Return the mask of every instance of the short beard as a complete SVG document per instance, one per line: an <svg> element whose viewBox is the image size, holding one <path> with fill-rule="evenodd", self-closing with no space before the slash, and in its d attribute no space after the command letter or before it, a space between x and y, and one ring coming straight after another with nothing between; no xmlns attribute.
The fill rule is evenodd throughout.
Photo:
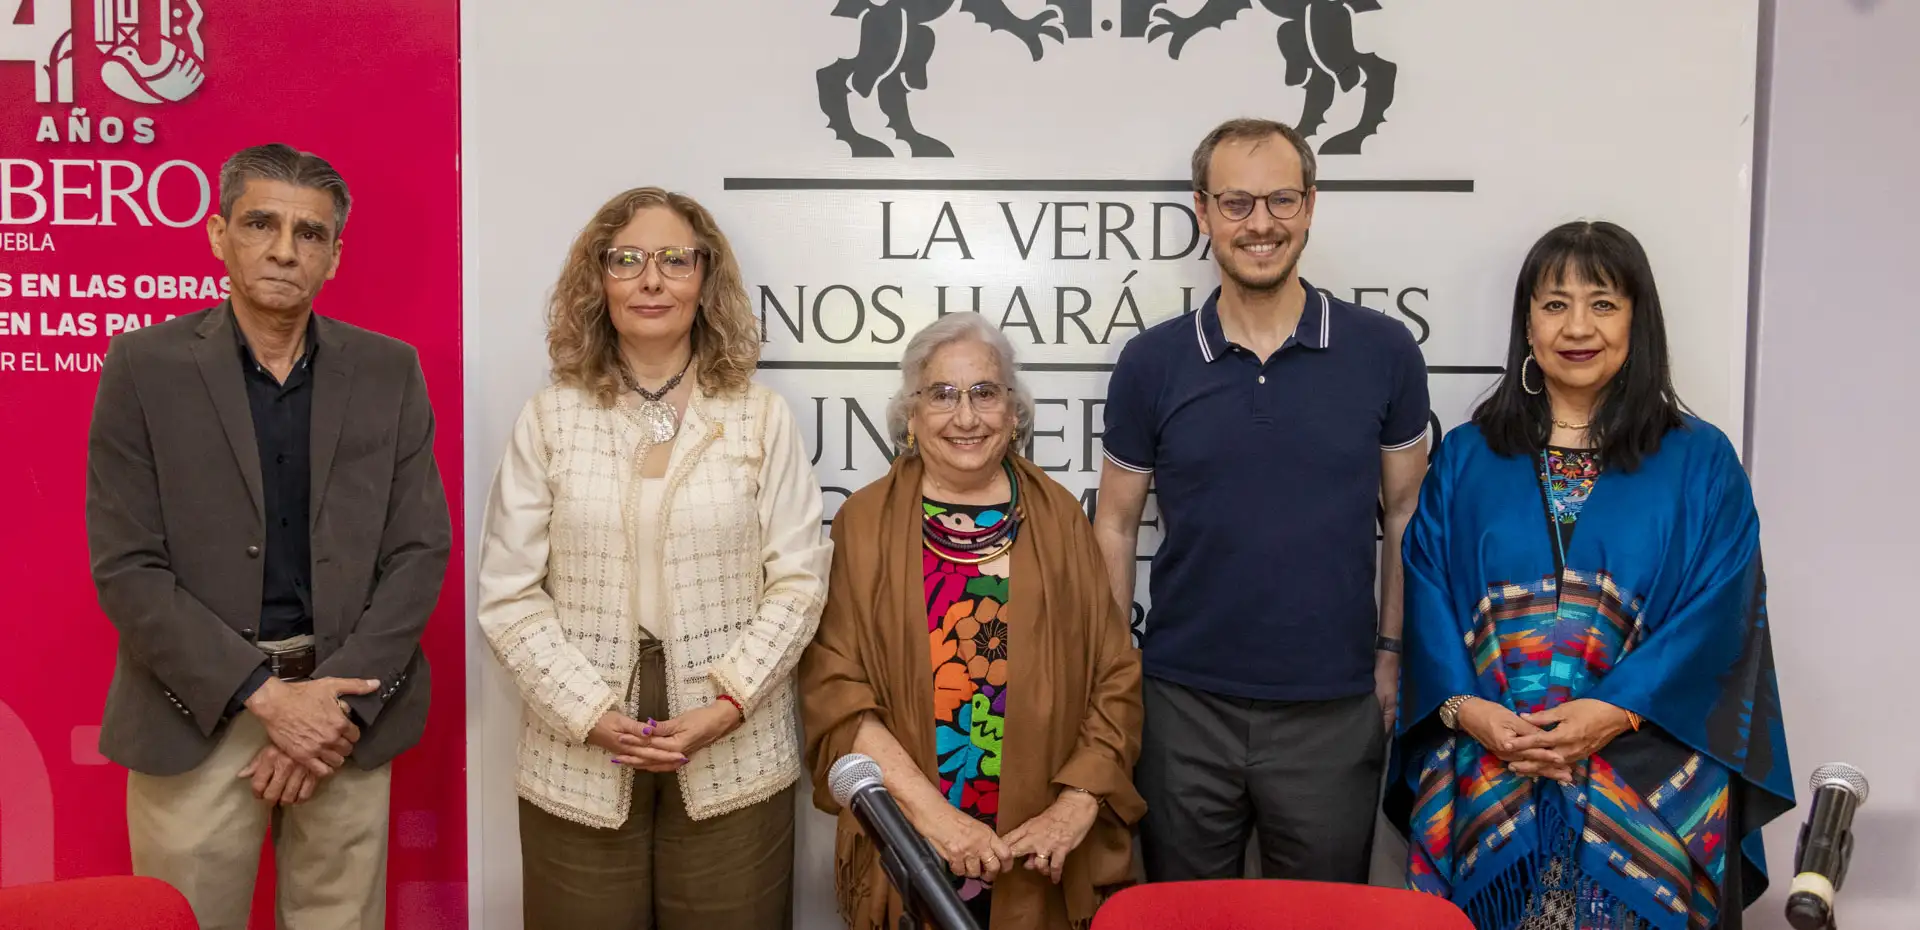
<svg viewBox="0 0 1920 930"><path fill-rule="evenodd" d="M1221 263L1223 272L1243 290L1256 293L1268 294L1278 291L1291 279L1298 265L1298 256L1294 260L1283 267L1277 276L1270 280L1257 280L1246 277L1236 271L1233 265L1225 262Z"/></svg>
<svg viewBox="0 0 1920 930"><path fill-rule="evenodd" d="M1237 285L1244 290L1258 294L1271 294L1282 288L1294 276L1300 257L1304 255L1305 248L1310 239L1310 229L1302 238L1302 248L1291 261L1281 268L1276 278L1270 282L1260 281L1248 278L1238 273L1232 264L1223 260L1219 262L1222 272Z"/></svg>

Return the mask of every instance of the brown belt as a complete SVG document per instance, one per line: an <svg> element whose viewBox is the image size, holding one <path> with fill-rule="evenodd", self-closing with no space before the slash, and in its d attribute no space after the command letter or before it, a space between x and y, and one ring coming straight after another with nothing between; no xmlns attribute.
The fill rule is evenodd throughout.
<svg viewBox="0 0 1920 930"><path fill-rule="evenodd" d="M274 677L291 681L298 681L310 678L316 669L316 657L314 647L310 645L287 651L266 653L266 658L270 672Z"/></svg>

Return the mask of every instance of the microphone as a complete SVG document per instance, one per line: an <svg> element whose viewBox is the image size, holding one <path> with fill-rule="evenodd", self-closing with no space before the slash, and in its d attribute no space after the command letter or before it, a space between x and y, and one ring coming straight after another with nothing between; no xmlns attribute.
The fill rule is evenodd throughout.
<svg viewBox="0 0 1920 930"><path fill-rule="evenodd" d="M1845 763L1830 763L1819 766L1811 776L1812 806L1807 822L1801 828L1796 848L1795 872L1786 906L1786 916L1794 930L1826 930L1833 927L1833 897L1844 881L1854 843L1850 828L1854 813L1868 798L1869 783L1859 770Z"/></svg>
<svg viewBox="0 0 1920 930"><path fill-rule="evenodd" d="M851 810L879 849L884 869L906 905L905 919L917 925L920 920L929 918L938 930L980 930L947 878L950 873L920 833L911 825L883 785L881 768L874 760L864 754L850 753L835 761L828 774L829 791L837 803ZM922 918L922 908L931 914Z"/></svg>

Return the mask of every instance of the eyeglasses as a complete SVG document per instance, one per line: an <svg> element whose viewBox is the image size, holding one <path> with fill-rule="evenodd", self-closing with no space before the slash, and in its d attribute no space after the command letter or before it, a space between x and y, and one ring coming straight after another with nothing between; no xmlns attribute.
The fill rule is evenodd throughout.
<svg viewBox="0 0 1920 930"><path fill-rule="evenodd" d="M1243 220L1250 215L1257 200L1265 200L1268 213L1277 220L1291 219L1301 212L1306 194L1300 190L1282 189L1271 192L1263 197L1239 190L1229 190L1216 193L1202 192L1213 199L1222 213L1231 220Z"/></svg>
<svg viewBox="0 0 1920 930"><path fill-rule="evenodd" d="M617 279L632 279L643 274L649 261L655 260L664 276L683 280L693 274L707 250L694 247L668 247L649 251L631 247L611 247L603 254L603 265L607 274Z"/></svg>
<svg viewBox="0 0 1920 930"><path fill-rule="evenodd" d="M963 394L967 396L975 412L989 414L999 411L1004 404L1007 391L1006 386L995 382L981 382L964 389L945 383L934 383L914 393L925 398L929 409L935 412L946 413L956 409Z"/></svg>

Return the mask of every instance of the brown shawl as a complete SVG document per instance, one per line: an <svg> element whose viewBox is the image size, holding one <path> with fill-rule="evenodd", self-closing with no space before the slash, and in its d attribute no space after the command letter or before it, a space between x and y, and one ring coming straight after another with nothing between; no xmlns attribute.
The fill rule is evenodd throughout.
<svg viewBox="0 0 1920 930"><path fill-rule="evenodd" d="M1059 887L1022 864L995 879L993 930L1079 928L1090 925L1099 891L1127 883L1132 876L1132 826L1145 814L1145 803L1131 782L1142 728L1141 665L1124 612L1117 604L1091 527L1076 497L1029 462L1013 455L1025 517L1012 552L1008 704L997 823L1002 836L1043 811L1067 785L1085 789L1107 799L1083 843L1068 858ZM889 730L932 783L938 784L934 729L934 681L927 635L922 553L921 460L901 455L887 474L848 498L832 522L833 556L827 600L817 633L798 668L807 765L812 769L815 806L837 816L835 890L842 916L853 930L890 930L898 924L902 901L892 890L875 849L850 811L842 810L828 791L827 774L833 763L851 751L862 715L869 711Z"/></svg>

